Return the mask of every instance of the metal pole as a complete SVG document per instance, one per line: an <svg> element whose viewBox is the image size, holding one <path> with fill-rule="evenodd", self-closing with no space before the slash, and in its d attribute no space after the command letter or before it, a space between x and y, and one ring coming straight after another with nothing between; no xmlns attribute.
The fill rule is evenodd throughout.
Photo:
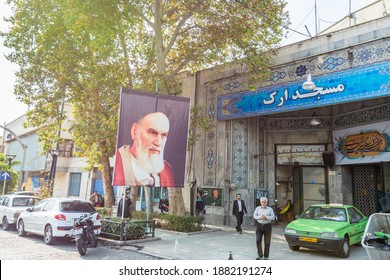
<svg viewBox="0 0 390 280"><path fill-rule="evenodd" d="M5 192L6 182L5 178L3 178L4 180L3 187L2 194L3 196Z"/></svg>
<svg viewBox="0 0 390 280"><path fill-rule="evenodd" d="M315 34L317 35L318 34L317 19L317 4L316 0L315 1L315 8L314 6L315 12Z"/></svg>

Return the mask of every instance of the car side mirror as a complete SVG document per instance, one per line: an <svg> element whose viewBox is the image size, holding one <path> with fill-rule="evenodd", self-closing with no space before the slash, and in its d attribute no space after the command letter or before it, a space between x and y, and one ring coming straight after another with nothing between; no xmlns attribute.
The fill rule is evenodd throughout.
<svg viewBox="0 0 390 280"><path fill-rule="evenodd" d="M360 222L359 221L359 219L358 218L354 218L350 220L351 225L352 224Z"/></svg>
<svg viewBox="0 0 390 280"><path fill-rule="evenodd" d="M32 208L27 208L26 211L28 212L32 212Z"/></svg>

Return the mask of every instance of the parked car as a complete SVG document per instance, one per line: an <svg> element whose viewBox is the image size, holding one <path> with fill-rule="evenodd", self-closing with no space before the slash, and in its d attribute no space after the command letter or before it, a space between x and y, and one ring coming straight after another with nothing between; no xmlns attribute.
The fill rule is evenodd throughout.
<svg viewBox="0 0 390 280"><path fill-rule="evenodd" d="M41 201L31 208L26 209L26 211L22 212L18 219L17 224L18 236L24 236L28 233L30 233L43 236L44 242L49 245L54 243L56 238L70 238L74 237L74 232L73 225L75 221L86 215L93 213L94 230L95 228L100 235L101 225L100 216L90 202L86 200L75 198L48 198Z"/></svg>
<svg viewBox="0 0 390 280"><path fill-rule="evenodd" d="M17 191L11 194L19 195L22 195L35 196L35 195L34 191Z"/></svg>
<svg viewBox="0 0 390 280"><path fill-rule="evenodd" d="M291 250L296 251L301 247L337 252L339 256L345 258L349 257L351 245L360 243L368 220L355 206L336 204L317 204L309 207L294 221L288 224L285 230L284 236Z"/></svg>
<svg viewBox="0 0 390 280"><path fill-rule="evenodd" d="M34 205L41 200L37 197L22 195L3 195L0 200L0 216L2 224L2 228L5 230L9 230L11 227L15 226L18 218L21 212Z"/></svg>

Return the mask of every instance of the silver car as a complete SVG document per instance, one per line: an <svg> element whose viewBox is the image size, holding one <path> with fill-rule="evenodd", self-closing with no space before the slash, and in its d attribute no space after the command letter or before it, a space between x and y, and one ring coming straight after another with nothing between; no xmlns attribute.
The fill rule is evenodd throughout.
<svg viewBox="0 0 390 280"><path fill-rule="evenodd" d="M54 243L56 238L70 238L74 237L74 230L73 228L74 222L84 216L92 213L94 225L94 228L99 235L101 226L100 216L89 201L77 198L49 198L41 201L33 207L28 209L20 214L17 223L18 236L24 236L28 233L44 236L44 243L49 245Z"/></svg>
<svg viewBox="0 0 390 280"><path fill-rule="evenodd" d="M12 194L8 195L1 196L0 203L0 217L3 229L8 230L15 225L19 216L21 212L25 211L27 208L31 207L41 200L37 197L30 196L24 195L17 195Z"/></svg>

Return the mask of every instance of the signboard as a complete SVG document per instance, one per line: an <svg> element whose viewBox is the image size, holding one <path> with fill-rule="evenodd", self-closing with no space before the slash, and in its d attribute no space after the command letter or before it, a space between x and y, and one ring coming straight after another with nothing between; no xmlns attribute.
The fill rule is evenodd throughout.
<svg viewBox="0 0 390 280"><path fill-rule="evenodd" d="M218 111L217 116L219 120L223 120L291 111L331 105L386 96L390 96L390 62L377 63L379 64L365 66L344 71L336 72L332 74L315 77L313 79L317 87L312 90L304 90L302 87L304 80L260 89L256 91L249 91L225 95L218 97Z"/></svg>
<svg viewBox="0 0 390 280"><path fill-rule="evenodd" d="M257 189L259 190L254 190L254 205L255 209L256 207L261 205L260 200L261 197L266 197L268 201L269 199L269 191L267 190L261 189Z"/></svg>
<svg viewBox="0 0 390 280"><path fill-rule="evenodd" d="M335 131L333 131L333 138L335 150L335 157L336 165L371 163L375 163L383 161L390 161L390 121L378 123L358 127Z"/></svg>
<svg viewBox="0 0 390 280"><path fill-rule="evenodd" d="M190 99L188 98L166 95L159 95L121 88L120 107L117 140L117 147L113 178L113 186L141 186L164 187L184 187L188 132Z"/></svg>
<svg viewBox="0 0 390 280"><path fill-rule="evenodd" d="M1 172L0 175L0 180L3 181L10 181L11 177L9 172Z"/></svg>
<svg viewBox="0 0 390 280"><path fill-rule="evenodd" d="M323 165L323 159L322 154L325 150L325 145L277 145L277 165L294 165L295 162L297 162L301 165Z"/></svg>
<svg viewBox="0 0 390 280"><path fill-rule="evenodd" d="M205 205L212 206L222 206L222 198L223 193L222 188L199 188L198 191L202 191L204 200L205 201Z"/></svg>

